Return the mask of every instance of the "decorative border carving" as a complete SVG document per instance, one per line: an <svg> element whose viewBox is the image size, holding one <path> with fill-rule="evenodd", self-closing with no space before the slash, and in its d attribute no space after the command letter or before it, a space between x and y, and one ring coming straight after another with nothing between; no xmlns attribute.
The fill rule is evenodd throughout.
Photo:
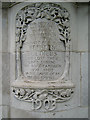
<svg viewBox="0 0 90 120"><path fill-rule="evenodd" d="M18 68L17 69L18 73L18 77L23 76L22 70L21 55L21 49L23 46L24 41L26 40L27 30L29 24L36 19L40 18L42 19L44 18L48 20L54 21L57 25L58 29L60 33L60 40L64 42L65 47L66 51L66 63L64 72L60 79L65 79L67 72L68 74L69 64L69 43L71 39L70 36L70 16L68 12L65 8L59 7L61 6L53 3L35 3L30 6L27 6L20 10L17 15L16 18L16 38L17 54L17 64Z"/></svg>

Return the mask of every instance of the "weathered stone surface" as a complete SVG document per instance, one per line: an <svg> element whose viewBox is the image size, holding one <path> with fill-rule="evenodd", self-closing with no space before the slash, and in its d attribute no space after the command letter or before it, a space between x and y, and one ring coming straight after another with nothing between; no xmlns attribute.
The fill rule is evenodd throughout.
<svg viewBox="0 0 90 120"><path fill-rule="evenodd" d="M2 105L2 53L0 53L0 105Z"/></svg>
<svg viewBox="0 0 90 120"><path fill-rule="evenodd" d="M78 32L77 30L78 34L78 49L76 50L81 51L85 51L83 52L88 51L88 8L87 4L81 3L83 4L79 4L78 11L78 24L77 22L78 28L77 27ZM82 11L82 7L83 9L83 14ZM83 42L82 46L81 43L81 42Z"/></svg>
<svg viewBox="0 0 90 120"><path fill-rule="evenodd" d="M10 107L8 106L4 106L6 105L2 106L2 118L10 118Z"/></svg>
<svg viewBox="0 0 90 120"><path fill-rule="evenodd" d="M2 33L1 31L2 35L2 52L9 52L9 48L8 37L8 19L7 21L8 16L8 12L6 10L2 10L2 27L3 25L2 29Z"/></svg>
<svg viewBox="0 0 90 120"><path fill-rule="evenodd" d="M2 104L5 105L9 105L10 97L10 65L9 67L10 63L9 65L10 58L10 54L8 53L2 53L2 62L3 60L2 65Z"/></svg>
<svg viewBox="0 0 90 120"><path fill-rule="evenodd" d="M73 82L75 85L75 93L73 97L73 104L72 105L76 106L74 105L79 106L80 106L80 53L71 52L70 55L71 53L71 59L70 57L71 62L70 71L70 78Z"/></svg>
<svg viewBox="0 0 90 120"><path fill-rule="evenodd" d="M81 56L81 106L88 106L88 79L89 81L88 76L88 53L82 53Z"/></svg>
<svg viewBox="0 0 90 120"><path fill-rule="evenodd" d="M2 28L2 7L1 9L2 4L0 2L0 28ZM2 50L2 29L0 29L0 53Z"/></svg>
<svg viewBox="0 0 90 120"><path fill-rule="evenodd" d="M10 117L16 118L16 116L19 118L88 118L88 108L84 108L80 107L82 108L78 107L73 109L69 109L67 112L67 110L63 111L53 112L43 112L45 113L41 112L35 112L31 111L33 112L28 111L15 108L12 107L11 110L11 116Z"/></svg>
<svg viewBox="0 0 90 120"><path fill-rule="evenodd" d="M0 119L2 119L2 106L0 106Z"/></svg>

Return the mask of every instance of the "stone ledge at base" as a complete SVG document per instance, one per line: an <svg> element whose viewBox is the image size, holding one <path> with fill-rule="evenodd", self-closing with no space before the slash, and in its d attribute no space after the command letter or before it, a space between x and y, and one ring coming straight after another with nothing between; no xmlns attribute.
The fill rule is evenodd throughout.
<svg viewBox="0 0 90 120"><path fill-rule="evenodd" d="M30 88L39 89L60 89L64 88L62 89L70 88L74 88L75 86L70 80L64 81L65 80L60 81L62 80L50 81L38 81L40 80L37 81L33 80L29 80L26 78L17 78L19 79L15 80L15 82L13 82L11 86L13 87L22 88L28 88L32 89Z"/></svg>
<svg viewBox="0 0 90 120"><path fill-rule="evenodd" d="M75 85L69 81L60 82L59 80L53 81L33 81L27 80L29 81L19 80L19 79L17 80L13 83L12 84L13 91L15 98L28 102L31 102L33 107L32 108L33 110L37 110L41 108L42 106L43 105L46 110L51 111L55 109L56 107L56 103L59 102L64 102L70 99L72 96L74 92L74 89Z"/></svg>

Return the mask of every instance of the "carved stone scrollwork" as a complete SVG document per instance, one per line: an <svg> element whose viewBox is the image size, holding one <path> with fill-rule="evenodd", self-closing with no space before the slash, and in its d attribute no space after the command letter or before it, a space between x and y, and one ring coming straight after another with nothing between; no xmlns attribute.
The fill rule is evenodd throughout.
<svg viewBox="0 0 90 120"><path fill-rule="evenodd" d="M31 5L26 6L19 11L16 16L16 56L17 74L17 78L13 84L12 85L14 94L17 99L26 101L32 103L32 109L37 110L41 108L43 106L46 110L50 111L56 109L56 103L59 102L64 102L70 99L72 95L74 92L73 88L75 87L73 83L69 80L68 79L70 61L69 60L70 56L69 52L70 44L71 37L70 39L70 16L68 11L64 8L57 4L53 3L34 3ZM47 19L45 20L50 21L54 22L58 29L59 33L59 40L62 41L65 48L65 51L60 51L64 53L65 53L65 65L63 74L56 80L50 80L42 82L41 80L35 81L31 80L24 76L22 69L23 63L22 65L22 60L21 51L27 38L27 30L33 21L37 20L40 19L40 20ZM48 50L51 51L50 45L48 45Z"/></svg>

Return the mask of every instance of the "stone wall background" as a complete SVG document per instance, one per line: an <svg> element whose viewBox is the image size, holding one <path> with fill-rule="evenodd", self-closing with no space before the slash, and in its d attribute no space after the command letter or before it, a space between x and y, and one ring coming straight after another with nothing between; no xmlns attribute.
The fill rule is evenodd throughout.
<svg viewBox="0 0 90 120"><path fill-rule="evenodd" d="M14 47L14 43L15 37L13 33L14 29L13 24L15 24L12 17L15 12L23 6L29 3L21 3L9 8L4 7L4 8L0 10L0 27L1 29L2 26L2 31L0 28L0 36L1 40L0 41L0 101L0 118L9 118L7 117L16 118L39 118L37 117L46 118L48 117L53 118L87 118L88 116L88 3L78 3L78 7L75 3L67 3L70 4L72 7L72 9L76 10L74 14L77 16L72 15L75 17L75 18L73 22L72 21L73 27L78 31L74 31L73 35L72 35L74 39L72 39L72 46L71 50L72 58L71 57L72 65L73 65L71 71L72 69L72 74L75 82L76 82L79 89L79 93L77 93L79 97L80 98L75 98L75 102L78 101L78 102L77 106L69 109L64 110L57 112L49 112L47 113L35 112L27 110L22 109L22 107L18 106L15 107L13 101L11 93L11 86L10 88L11 81L13 81L15 77L15 68L14 63L15 65ZM77 77L76 75L77 73ZM78 80L78 84L77 82Z"/></svg>

